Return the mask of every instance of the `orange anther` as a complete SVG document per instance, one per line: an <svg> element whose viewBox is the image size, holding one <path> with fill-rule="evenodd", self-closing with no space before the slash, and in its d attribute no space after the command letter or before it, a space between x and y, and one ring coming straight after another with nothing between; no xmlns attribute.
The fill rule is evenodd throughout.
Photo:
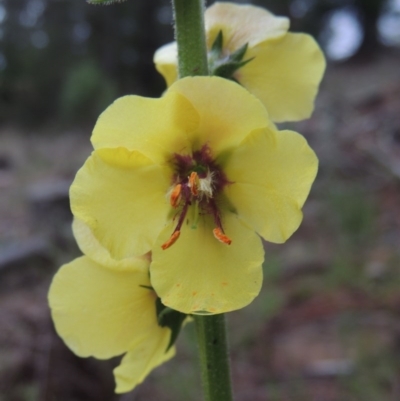
<svg viewBox="0 0 400 401"><path fill-rule="evenodd" d="M177 184L172 191L170 197L170 202L171 206L175 208L178 207L179 204L181 199L181 192L182 188L181 184Z"/></svg>
<svg viewBox="0 0 400 401"><path fill-rule="evenodd" d="M192 172L189 177L189 186L191 190L191 192L193 196L197 196L198 194L199 178L197 172Z"/></svg>
<svg viewBox="0 0 400 401"><path fill-rule="evenodd" d="M178 239L180 235L180 231L178 230L179 231L175 231L167 241L161 246L163 250L164 250L172 246Z"/></svg>
<svg viewBox="0 0 400 401"><path fill-rule="evenodd" d="M225 244L230 245L232 241L231 240L228 236L225 235L219 227L213 229L213 233L216 239Z"/></svg>

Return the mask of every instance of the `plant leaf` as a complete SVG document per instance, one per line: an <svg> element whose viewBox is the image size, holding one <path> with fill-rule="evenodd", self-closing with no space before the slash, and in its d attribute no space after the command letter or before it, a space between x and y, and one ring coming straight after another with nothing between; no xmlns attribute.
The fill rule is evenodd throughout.
<svg viewBox="0 0 400 401"><path fill-rule="evenodd" d="M175 342L178 337L180 331L183 323L187 315L172 309L162 304L160 298L157 298L156 303L156 308L158 323L161 327L168 327L171 331L171 335L169 343L167 347L166 352L168 351Z"/></svg>

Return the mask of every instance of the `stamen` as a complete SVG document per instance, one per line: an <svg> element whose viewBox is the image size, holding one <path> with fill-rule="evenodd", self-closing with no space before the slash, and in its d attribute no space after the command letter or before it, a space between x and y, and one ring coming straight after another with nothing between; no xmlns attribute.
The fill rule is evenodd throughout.
<svg viewBox="0 0 400 401"><path fill-rule="evenodd" d="M181 200L182 185L181 184L177 184L172 191L170 197L170 203L172 207L177 208Z"/></svg>
<svg viewBox="0 0 400 401"><path fill-rule="evenodd" d="M188 183L191 190L192 195L194 196L198 196L199 178L197 172L192 172L189 177Z"/></svg>
<svg viewBox="0 0 400 401"><path fill-rule="evenodd" d="M214 237L221 242L226 244L229 245L232 243L231 239L222 232L221 228L217 227L213 229L213 231Z"/></svg>
<svg viewBox="0 0 400 401"><path fill-rule="evenodd" d="M160 247L164 250L165 250L173 245L178 239L180 235L180 231L178 230L171 235L171 237Z"/></svg>

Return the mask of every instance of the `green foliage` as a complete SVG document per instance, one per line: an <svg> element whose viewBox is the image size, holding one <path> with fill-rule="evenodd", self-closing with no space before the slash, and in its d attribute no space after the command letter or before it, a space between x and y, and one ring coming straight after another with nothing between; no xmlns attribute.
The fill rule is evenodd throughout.
<svg viewBox="0 0 400 401"><path fill-rule="evenodd" d="M365 287L367 279L361 266L352 260L352 255L348 255L344 250L339 249L338 253L326 273L324 286L331 289L334 288L352 287L361 288Z"/></svg>
<svg viewBox="0 0 400 401"><path fill-rule="evenodd" d="M364 243L373 237L375 226L376 206L368 193L360 187L353 186L351 189L343 185L336 185L327 193L329 197L327 200L331 213L330 217L332 226L331 229L335 230L342 245L355 246L362 242Z"/></svg>
<svg viewBox="0 0 400 401"><path fill-rule="evenodd" d="M68 71L65 82L61 90L60 101L60 110L62 119L70 123L84 120L88 118L95 119L117 96L117 90L116 86L111 80L107 78L94 61L89 60L85 60L75 65Z"/></svg>
<svg viewBox="0 0 400 401"><path fill-rule="evenodd" d="M391 390L396 388L398 380L398 372L400 367L397 355L393 348L393 344L386 338L382 335L382 331L378 329L377 320L364 312L345 312L340 317L340 334L343 344L354 350L354 371L352 375L342 377L339 384L344 389L356 399L365 401L386 400L392 399L387 395ZM389 332L385 331L386 336Z"/></svg>

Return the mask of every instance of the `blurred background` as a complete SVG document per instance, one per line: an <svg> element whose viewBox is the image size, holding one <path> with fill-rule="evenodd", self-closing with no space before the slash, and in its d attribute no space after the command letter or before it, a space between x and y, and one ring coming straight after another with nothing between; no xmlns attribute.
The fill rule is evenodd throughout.
<svg viewBox="0 0 400 401"><path fill-rule="evenodd" d="M248 308L229 314L229 320L234 386L238 401L398 401L400 397L400 24L400 0L260 0L252 2L266 7L277 14L290 16L293 31L305 31L314 35L324 49L328 59L328 67L312 118L296 124L285 124L306 136L320 158L320 170L309 200L305 205L303 225L285 245L266 244L265 281L261 294ZM71 233L68 188L77 170L91 151L89 139L98 114L117 97L133 93L157 98L166 87L153 67L152 58L155 49L173 39L171 7L168 0L133 0L107 7L89 5L83 0L0 0L0 401L128 401L151 400L167 401L202 400L193 326L188 325L178 339L178 356L151 374L144 383L131 393L119 396L113 394L112 370L119 360L103 361L76 358L55 334L49 314L46 297L51 278L61 264L79 255Z"/></svg>

